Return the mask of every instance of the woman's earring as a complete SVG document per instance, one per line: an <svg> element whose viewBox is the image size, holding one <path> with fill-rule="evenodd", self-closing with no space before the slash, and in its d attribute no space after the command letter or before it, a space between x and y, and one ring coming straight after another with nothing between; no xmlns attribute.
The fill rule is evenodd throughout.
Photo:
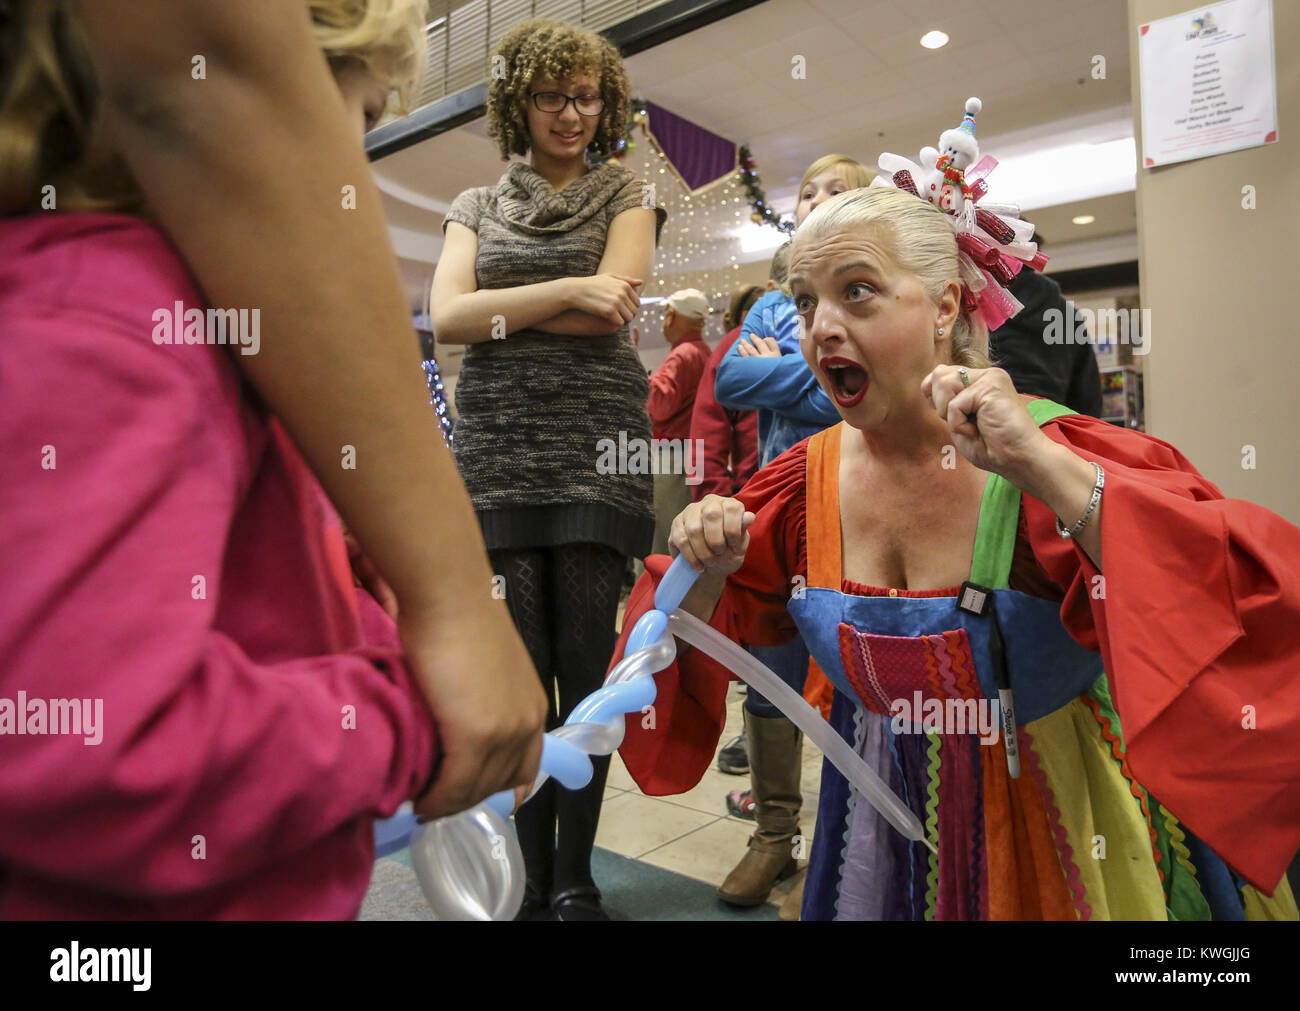
<svg viewBox="0 0 1300 1011"><path fill-rule="evenodd" d="M937 332L939 336L943 336L944 334L944 329L943 327L939 327L937 331Z"/></svg>

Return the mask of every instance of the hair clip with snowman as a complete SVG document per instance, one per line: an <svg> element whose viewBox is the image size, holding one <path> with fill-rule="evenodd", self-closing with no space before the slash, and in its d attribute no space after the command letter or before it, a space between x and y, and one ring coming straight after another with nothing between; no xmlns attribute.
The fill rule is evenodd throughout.
<svg viewBox="0 0 1300 1011"><path fill-rule="evenodd" d="M1042 271L1048 261L1032 240L1034 225L1021 219L1018 205L981 202L988 191L987 177L999 163L993 156L982 155L975 134L975 116L983 110L981 101L973 96L966 101L963 122L939 135L939 148L922 148L918 163L892 153L883 153L877 161L882 173L871 185L894 187L926 200L952 218L957 237L963 285L963 310L978 311L992 331L1025 308L1006 288L1023 267Z"/></svg>

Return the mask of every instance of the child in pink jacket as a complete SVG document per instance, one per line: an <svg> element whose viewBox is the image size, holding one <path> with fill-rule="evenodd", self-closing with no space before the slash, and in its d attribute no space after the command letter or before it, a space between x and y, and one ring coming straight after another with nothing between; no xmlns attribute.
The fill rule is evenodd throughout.
<svg viewBox="0 0 1300 1011"><path fill-rule="evenodd" d="M123 213L41 213L0 219L0 452L6 469L0 500L0 550L6 569L0 645L0 918L338 918L355 916L370 880L374 822L427 789L437 771L438 738L432 717L402 657L395 627L370 596L349 586L343 537L311 474L231 359L252 346L251 318L235 347L183 342L185 315L207 306L177 253L151 224Z"/></svg>

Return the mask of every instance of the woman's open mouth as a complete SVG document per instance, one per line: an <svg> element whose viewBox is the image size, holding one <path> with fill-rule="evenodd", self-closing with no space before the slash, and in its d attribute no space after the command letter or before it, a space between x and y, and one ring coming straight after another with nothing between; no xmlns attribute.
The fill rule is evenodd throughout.
<svg viewBox="0 0 1300 1011"><path fill-rule="evenodd" d="M831 385L834 398L838 405L845 408L853 407L863 399L869 385L869 378L865 370L858 364L843 358L832 356L821 360L820 365L826 373Z"/></svg>
<svg viewBox="0 0 1300 1011"><path fill-rule="evenodd" d="M553 133L565 143L571 143L581 139L582 135L581 131L569 134L553 131Z"/></svg>

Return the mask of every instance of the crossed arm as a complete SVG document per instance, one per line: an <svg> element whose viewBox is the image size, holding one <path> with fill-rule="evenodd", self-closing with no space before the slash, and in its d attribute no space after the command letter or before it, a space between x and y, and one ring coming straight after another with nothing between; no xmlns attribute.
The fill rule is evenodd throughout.
<svg viewBox="0 0 1300 1011"><path fill-rule="evenodd" d="M498 317L505 320L505 334L527 329L560 334L593 335L613 334L628 321L614 313L598 314L588 310L595 307L591 298L583 298L582 284L593 278L563 278L524 286L478 290L475 267L478 250L478 234L459 222L448 222L442 255L433 282L433 326L439 343L467 344L484 342L493 338ZM635 206L617 215L611 223L604 253L595 275L617 275L644 280L650 273L654 256L655 211Z"/></svg>

